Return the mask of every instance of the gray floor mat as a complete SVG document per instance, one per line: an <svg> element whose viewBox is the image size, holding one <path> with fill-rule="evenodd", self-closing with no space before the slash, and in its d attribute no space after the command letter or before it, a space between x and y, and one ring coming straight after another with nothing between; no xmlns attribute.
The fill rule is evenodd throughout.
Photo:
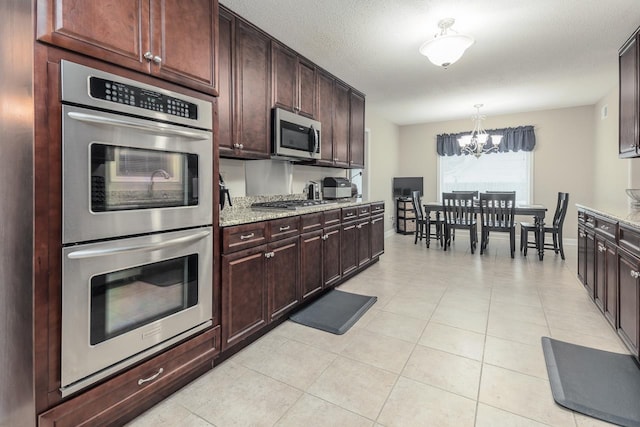
<svg viewBox="0 0 640 427"><path fill-rule="evenodd" d="M377 301L377 297L354 294L337 290L332 290L308 306L292 314L289 319L297 323L336 334L343 334Z"/></svg>
<svg viewBox="0 0 640 427"><path fill-rule="evenodd" d="M640 427L640 369L633 356L604 351L563 342L542 336L542 346L554 400L560 405L595 418L624 426Z"/></svg>

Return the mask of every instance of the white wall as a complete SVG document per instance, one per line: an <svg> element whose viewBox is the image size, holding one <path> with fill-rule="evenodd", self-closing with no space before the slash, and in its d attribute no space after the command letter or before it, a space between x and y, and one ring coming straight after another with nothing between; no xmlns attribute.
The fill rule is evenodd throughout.
<svg viewBox="0 0 640 427"><path fill-rule="evenodd" d="M482 125L486 129L533 125L535 130L537 143L534 152L534 175L533 202L543 204L549 208L547 218L552 217L557 202L557 192L561 191L570 193L570 206L564 226L564 235L568 238L575 238L577 233L577 214L574 203L591 205L593 201L593 168L595 156L594 146L595 142L594 106L579 107L488 117ZM400 127L399 174L406 176L425 176L425 199L437 200L437 165L436 138L437 134L470 131L473 126L471 119L404 126ZM609 155L617 159L617 149ZM624 187L617 190L624 192Z"/></svg>

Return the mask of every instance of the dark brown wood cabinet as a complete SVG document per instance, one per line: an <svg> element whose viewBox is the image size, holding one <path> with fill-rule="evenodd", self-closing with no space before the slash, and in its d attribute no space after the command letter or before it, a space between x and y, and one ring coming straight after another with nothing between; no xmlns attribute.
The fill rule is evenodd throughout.
<svg viewBox="0 0 640 427"><path fill-rule="evenodd" d="M617 291L617 247L618 223L603 217L594 215L594 261L594 301L597 307L602 311L609 322L615 327L617 307L616 299Z"/></svg>
<svg viewBox="0 0 640 427"><path fill-rule="evenodd" d="M220 78L219 120L220 156L229 157L251 159L266 159L270 157L271 122L270 118L271 108L270 50L271 40L267 35L221 6L219 13L220 19L219 27L220 49L219 53L221 65L219 70Z"/></svg>
<svg viewBox="0 0 640 427"><path fill-rule="evenodd" d="M38 0L36 6L37 14L36 23L38 40L134 70L146 73L210 94L218 95L216 68L216 27L218 19L218 0L145 0L125 2L112 0L102 1L99 8L94 2L71 0ZM197 27L197 32L189 31Z"/></svg>
<svg viewBox="0 0 640 427"><path fill-rule="evenodd" d="M315 118L316 105L316 83L315 66L311 63L298 56L295 52L273 40L271 52L272 64L273 106L282 108L311 118Z"/></svg>
<svg viewBox="0 0 640 427"><path fill-rule="evenodd" d="M638 357L639 330L640 288L640 258L637 257L621 249L618 253L619 286L618 307L619 324L617 329L620 336L634 354Z"/></svg>
<svg viewBox="0 0 640 427"><path fill-rule="evenodd" d="M323 245L324 233L322 229L305 233L300 236L300 277L301 299L304 300L320 292L323 288Z"/></svg>
<svg viewBox="0 0 640 427"><path fill-rule="evenodd" d="M357 220L357 233L358 237L357 242L358 249L357 250L358 255L357 264L359 267L367 263L371 260L371 220L372 219L368 218Z"/></svg>
<svg viewBox="0 0 640 427"><path fill-rule="evenodd" d="M349 166L352 168L364 168L365 164L364 139L365 129L365 99L364 95L351 89L350 96L350 113L349 128L350 132L349 145Z"/></svg>
<svg viewBox="0 0 640 427"><path fill-rule="evenodd" d="M374 258L378 257L384 253L384 215L383 214L379 215L375 215L371 217L371 257Z"/></svg>
<svg viewBox="0 0 640 427"><path fill-rule="evenodd" d="M589 295L592 299L595 297L595 234L593 228L593 224L595 220L591 217L587 217L586 221L585 232L585 269L584 284L588 291Z"/></svg>
<svg viewBox="0 0 640 427"><path fill-rule="evenodd" d="M323 256L323 287L328 288L339 282L342 276L341 251L341 224L330 226L325 225L323 239L323 248L322 252Z"/></svg>
<svg viewBox="0 0 640 427"><path fill-rule="evenodd" d="M351 134L349 126L350 108L350 92L349 87L341 82L336 81L334 87L333 118L333 166L349 168L349 142Z"/></svg>
<svg viewBox="0 0 640 427"><path fill-rule="evenodd" d="M640 153L640 40L640 28L633 35L622 47L619 52L619 157L623 158L632 157L637 157Z"/></svg>
<svg viewBox="0 0 640 427"><path fill-rule="evenodd" d="M321 159L317 163L321 165L325 165L332 166L336 158L334 154L333 122L334 100L334 93L335 79L328 73L322 70L318 70L317 75L317 100L318 104L317 111L317 118L321 123L322 127L321 142Z"/></svg>
<svg viewBox="0 0 640 427"><path fill-rule="evenodd" d="M267 260L267 271L266 278L267 282L269 303L268 308L270 320L276 319L289 311L300 301L299 280L299 275L300 271L299 264L300 248L298 235L269 244L265 256Z"/></svg>

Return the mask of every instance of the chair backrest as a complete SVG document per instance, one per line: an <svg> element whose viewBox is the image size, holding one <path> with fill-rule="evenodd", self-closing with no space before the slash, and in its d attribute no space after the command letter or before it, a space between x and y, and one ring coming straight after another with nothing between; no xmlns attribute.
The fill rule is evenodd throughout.
<svg viewBox="0 0 640 427"><path fill-rule="evenodd" d="M474 196L473 192L453 192L451 193L442 193L442 198L444 219L447 224L470 224L475 219L475 215L473 211Z"/></svg>
<svg viewBox="0 0 640 427"><path fill-rule="evenodd" d="M412 199L414 210L415 215L417 220L423 220L424 218L422 207L420 204L420 191L413 191L412 194Z"/></svg>
<svg viewBox="0 0 640 427"><path fill-rule="evenodd" d="M561 229L565 218L568 207L569 197L569 193L558 192L558 197L556 209L554 216L553 222L553 226L556 228Z"/></svg>
<svg viewBox="0 0 640 427"><path fill-rule="evenodd" d="M509 229L515 226L515 192L502 192L490 193L480 193L480 208L483 227Z"/></svg>
<svg viewBox="0 0 640 427"><path fill-rule="evenodd" d="M479 195L479 191L467 190L452 190L452 193L471 193L476 200L478 199Z"/></svg>

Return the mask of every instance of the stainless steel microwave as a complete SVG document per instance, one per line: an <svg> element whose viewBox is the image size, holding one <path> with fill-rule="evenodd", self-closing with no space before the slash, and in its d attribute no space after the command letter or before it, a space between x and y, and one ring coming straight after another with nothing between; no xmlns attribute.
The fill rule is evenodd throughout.
<svg viewBox="0 0 640 427"><path fill-rule="evenodd" d="M321 158L321 123L312 119L289 112L279 108L274 108L273 113L274 122L273 129L272 154L275 157L312 160Z"/></svg>

